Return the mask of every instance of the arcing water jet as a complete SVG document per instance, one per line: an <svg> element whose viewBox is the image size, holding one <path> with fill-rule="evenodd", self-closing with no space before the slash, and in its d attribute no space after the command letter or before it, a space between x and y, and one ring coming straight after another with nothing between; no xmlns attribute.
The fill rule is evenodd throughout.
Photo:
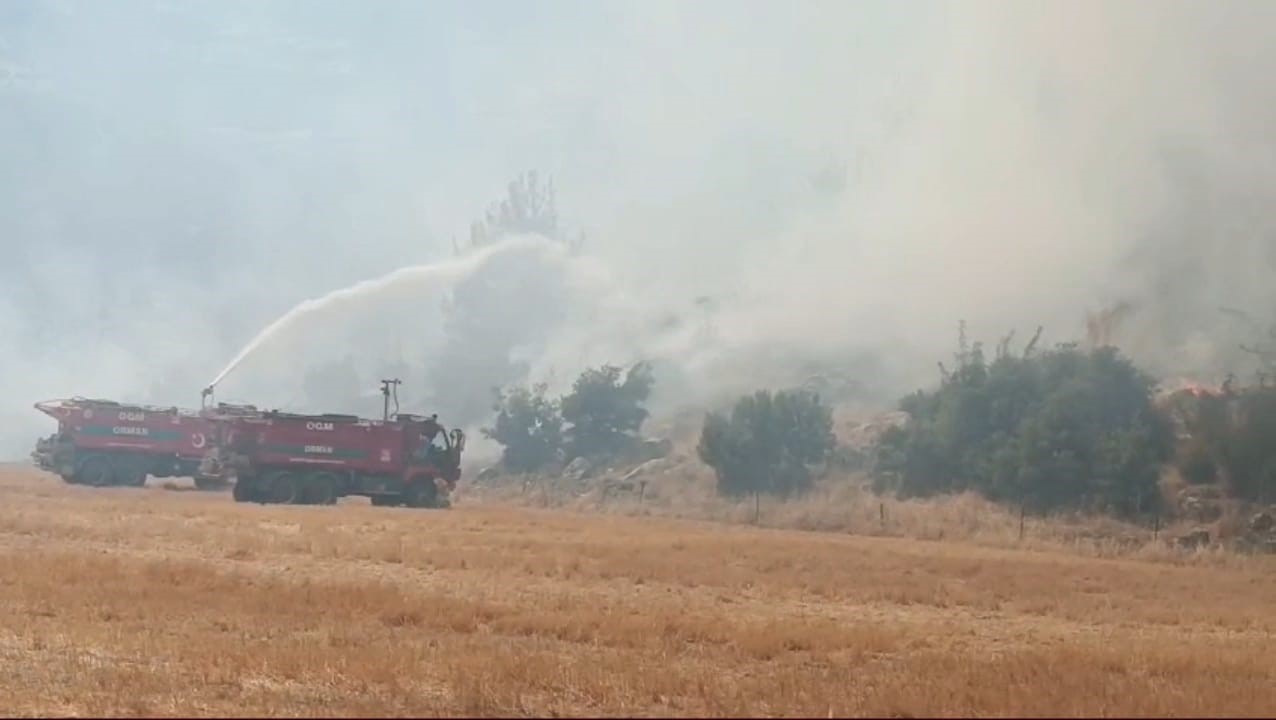
<svg viewBox="0 0 1276 720"><path fill-rule="evenodd" d="M540 236L527 235L509 237L465 256L436 263L400 268L378 278L363 281L328 293L320 297L301 302L262 330L240 350L226 366L204 389L202 394L206 397L212 394L213 389L250 356L277 337L294 327L305 318L324 313L354 302L372 299L397 290L418 287L451 287L480 269L497 256L520 250L562 251L558 244Z"/></svg>

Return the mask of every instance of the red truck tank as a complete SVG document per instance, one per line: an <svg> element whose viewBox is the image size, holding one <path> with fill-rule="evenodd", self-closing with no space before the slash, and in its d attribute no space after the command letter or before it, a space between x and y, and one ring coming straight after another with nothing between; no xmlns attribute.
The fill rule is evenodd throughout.
<svg viewBox="0 0 1276 720"><path fill-rule="evenodd" d="M460 474L460 459L466 437L458 428L449 432L432 417L396 414L383 420L369 420L350 415L305 415L272 411L257 415L226 418L223 430L205 459L204 472L235 476L234 498L241 502L315 504L333 504L341 496L358 495L370 497L374 505L405 505L411 507L443 507Z"/></svg>
<svg viewBox="0 0 1276 720"><path fill-rule="evenodd" d="M219 421L209 413L172 407L167 408L76 397L71 399L44 401L35 404L35 408L58 421L58 432L38 441L32 457L38 467L57 474L70 483L97 486L142 486L148 475L158 477L192 477L200 489L212 489L223 485L218 478L202 476L197 469L215 438ZM230 411L223 411L220 417L230 417Z"/></svg>

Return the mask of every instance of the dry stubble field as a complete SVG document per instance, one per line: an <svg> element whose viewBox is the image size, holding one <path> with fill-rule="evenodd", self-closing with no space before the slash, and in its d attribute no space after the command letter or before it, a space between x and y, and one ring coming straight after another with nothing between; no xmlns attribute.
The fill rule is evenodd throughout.
<svg viewBox="0 0 1276 720"><path fill-rule="evenodd" d="M1275 573L1263 558L1220 562L1148 562L896 539L768 530L680 521L461 505L447 512L373 508L362 503L286 508L234 504L227 494L67 487L51 476L12 466L0 469L0 690L6 714L221 715L601 715L1269 715L1276 710Z"/></svg>

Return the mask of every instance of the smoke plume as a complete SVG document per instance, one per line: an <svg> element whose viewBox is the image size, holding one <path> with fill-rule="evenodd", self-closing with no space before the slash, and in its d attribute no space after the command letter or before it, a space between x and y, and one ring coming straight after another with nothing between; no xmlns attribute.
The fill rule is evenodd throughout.
<svg viewBox="0 0 1276 720"><path fill-rule="evenodd" d="M1087 315L1128 304L1110 339L1159 375L1214 376L1251 369L1238 346L1254 332L1217 308L1242 307L1261 327L1276 320L1274 221L1276 87L1266 76L1276 64L1276 6L1263 2L765 2L749 0L500 3L184 2L33 1L0 6L0 334L1 456L21 456L48 427L31 402L76 394L186 405L256 334L299 302L408 266L440 262L515 174L531 168L554 176L563 221L587 233L582 252L564 261L531 253L497 275L541 280L546 321L528 334L529 308L491 307L491 337L519 337L500 351L527 378L565 386L587 364L653 361L660 408L703 407L758 386L806 382L813 375L847 374L863 397L878 404L935 378L934 363L951 353L959 320L987 341L1044 324L1047 342L1084 339ZM324 377L355 377L372 394L384 373L403 374L405 403L429 411L431 366L448 348L436 287L367 309L249 357L219 388L219 398L329 411L379 411L375 393L359 408L323 407ZM349 405L358 392L334 389L330 401Z"/></svg>

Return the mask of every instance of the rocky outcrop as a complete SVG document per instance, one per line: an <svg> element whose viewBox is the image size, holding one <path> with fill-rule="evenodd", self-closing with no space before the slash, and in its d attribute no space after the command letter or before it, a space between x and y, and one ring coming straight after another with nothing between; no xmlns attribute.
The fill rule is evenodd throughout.
<svg viewBox="0 0 1276 720"><path fill-rule="evenodd" d="M563 469L562 476L566 481L577 483L586 479L590 476L594 469L594 464L588 459L584 457L578 457L574 459Z"/></svg>
<svg viewBox="0 0 1276 720"><path fill-rule="evenodd" d="M841 439L843 445L852 449L863 452L874 446L885 432L890 429L905 426L910 420L908 413L901 411L894 411L876 417L872 420L858 425L846 432Z"/></svg>
<svg viewBox="0 0 1276 720"><path fill-rule="evenodd" d="M1245 536L1240 544L1244 548L1254 552L1271 553L1276 552L1276 508L1267 508L1254 513L1249 518L1245 526Z"/></svg>
<svg viewBox="0 0 1276 720"><path fill-rule="evenodd" d="M649 438L642 441L640 448L640 453L646 461L664 458L670 455L673 450L673 442L666 438Z"/></svg>
<svg viewBox="0 0 1276 720"><path fill-rule="evenodd" d="M663 458L656 458L645 462L628 471L620 480L622 482L631 482L635 480L655 474L667 468L669 463Z"/></svg>
<svg viewBox="0 0 1276 720"><path fill-rule="evenodd" d="M1271 511L1264 510L1259 512L1252 516L1249 522L1249 531L1253 534L1270 534L1276 527L1276 518Z"/></svg>
<svg viewBox="0 0 1276 720"><path fill-rule="evenodd" d="M1189 486L1180 491L1177 498L1178 512L1180 516L1198 523L1213 523L1222 517L1224 498L1221 489L1215 486L1204 486Z"/></svg>
<svg viewBox="0 0 1276 720"><path fill-rule="evenodd" d="M1211 535L1209 530L1205 528L1196 528L1176 538L1176 543L1180 548L1188 550L1193 550L1205 547L1209 545L1211 540Z"/></svg>

